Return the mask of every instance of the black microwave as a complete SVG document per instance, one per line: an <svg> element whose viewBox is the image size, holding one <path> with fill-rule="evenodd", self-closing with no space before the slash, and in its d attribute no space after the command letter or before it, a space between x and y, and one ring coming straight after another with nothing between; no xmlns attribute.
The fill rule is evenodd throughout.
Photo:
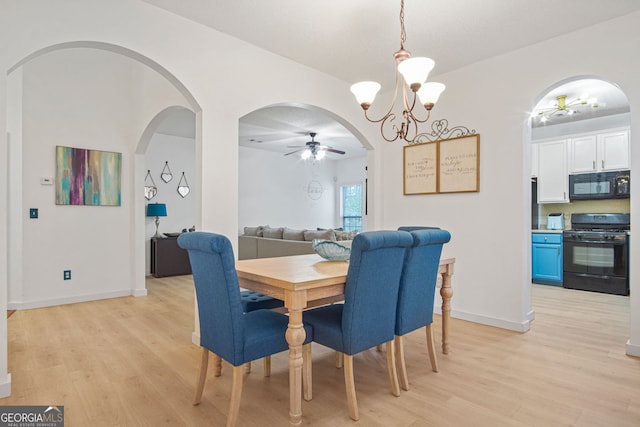
<svg viewBox="0 0 640 427"><path fill-rule="evenodd" d="M575 174L569 175L569 200L575 200L609 199L624 198L630 198L630 170L619 171L579 174Z"/></svg>

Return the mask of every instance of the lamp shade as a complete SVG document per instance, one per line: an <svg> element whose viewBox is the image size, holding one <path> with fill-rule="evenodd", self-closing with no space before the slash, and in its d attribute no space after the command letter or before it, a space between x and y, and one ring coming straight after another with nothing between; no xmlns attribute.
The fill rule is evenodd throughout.
<svg viewBox="0 0 640 427"><path fill-rule="evenodd" d="M364 81L352 85L350 89L355 96L359 104L371 104L374 100L377 93L381 87L379 83L370 81Z"/></svg>
<svg viewBox="0 0 640 427"><path fill-rule="evenodd" d="M437 82L428 82L423 85L417 93L420 100L423 105L431 103L431 104L435 104L438 100L441 94L445 90L446 86L444 84Z"/></svg>
<svg viewBox="0 0 640 427"><path fill-rule="evenodd" d="M145 216L152 217L163 217L167 216L166 204L162 203L155 203L151 204L151 203L147 205L147 215Z"/></svg>
<svg viewBox="0 0 640 427"><path fill-rule="evenodd" d="M435 63L432 59L424 57L413 57L405 60L399 63L397 67L399 72L403 75L405 82L410 86L413 84L423 84L427 79L430 72L434 68Z"/></svg>

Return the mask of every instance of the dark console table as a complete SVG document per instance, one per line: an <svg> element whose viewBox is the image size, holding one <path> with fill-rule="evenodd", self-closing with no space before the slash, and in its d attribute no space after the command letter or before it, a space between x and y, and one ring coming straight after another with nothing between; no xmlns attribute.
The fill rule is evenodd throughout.
<svg viewBox="0 0 640 427"><path fill-rule="evenodd" d="M162 238L151 238L151 274L155 277L161 277L192 274L187 251L179 247L177 243L177 237L166 237Z"/></svg>

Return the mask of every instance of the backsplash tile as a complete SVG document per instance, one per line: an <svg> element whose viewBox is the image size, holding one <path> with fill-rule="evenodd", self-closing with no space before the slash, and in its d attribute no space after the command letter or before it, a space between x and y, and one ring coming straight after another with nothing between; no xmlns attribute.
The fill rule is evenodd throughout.
<svg viewBox="0 0 640 427"><path fill-rule="evenodd" d="M541 215L542 213L541 223L546 224L547 215L551 213L564 213L564 229L571 229L571 213L630 213L630 199L626 199L585 200L583 200L562 204L541 204Z"/></svg>

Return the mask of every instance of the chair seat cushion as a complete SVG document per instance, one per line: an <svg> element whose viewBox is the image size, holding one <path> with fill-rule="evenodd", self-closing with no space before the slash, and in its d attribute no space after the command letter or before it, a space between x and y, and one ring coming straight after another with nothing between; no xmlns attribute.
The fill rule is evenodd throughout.
<svg viewBox="0 0 640 427"><path fill-rule="evenodd" d="M257 310L244 314L243 319L245 323L245 337L243 357L241 362L237 365L259 359L269 355L281 352L288 349L285 333L289 320L289 316L269 310ZM305 344L311 342L313 338L313 329L306 324L304 328L306 333Z"/></svg>
<svg viewBox="0 0 640 427"><path fill-rule="evenodd" d="M344 344L342 329L342 316L344 304L333 304L306 311L303 314L304 323L312 326L314 333L314 341L318 343L338 351L349 354L354 354L347 351Z"/></svg>
<svg viewBox="0 0 640 427"><path fill-rule="evenodd" d="M252 291L247 291L240 292L242 308L245 313L261 309L272 309L274 308L283 307L284 305L282 301L259 293Z"/></svg>

